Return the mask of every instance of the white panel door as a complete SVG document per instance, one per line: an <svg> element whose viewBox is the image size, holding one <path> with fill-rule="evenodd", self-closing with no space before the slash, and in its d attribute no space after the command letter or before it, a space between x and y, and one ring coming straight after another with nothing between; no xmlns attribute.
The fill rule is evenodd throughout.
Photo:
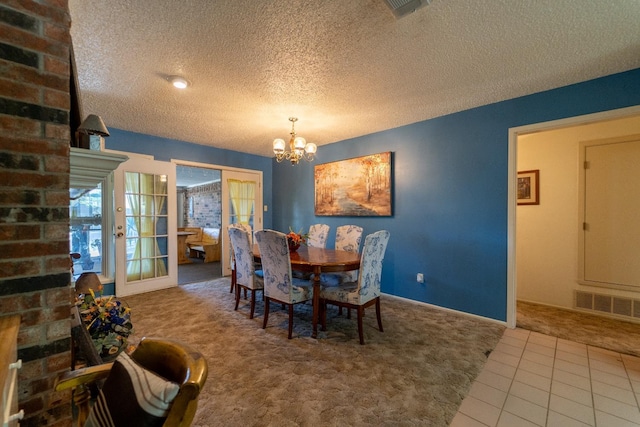
<svg viewBox="0 0 640 427"><path fill-rule="evenodd" d="M175 164L135 156L131 156L129 160L119 166L114 175L116 263L116 295L123 296L152 291L177 286L177 249Z"/></svg>
<svg viewBox="0 0 640 427"><path fill-rule="evenodd" d="M585 150L584 237L584 245L583 280L590 282L640 289L640 140L636 139L620 142L585 146Z"/></svg>

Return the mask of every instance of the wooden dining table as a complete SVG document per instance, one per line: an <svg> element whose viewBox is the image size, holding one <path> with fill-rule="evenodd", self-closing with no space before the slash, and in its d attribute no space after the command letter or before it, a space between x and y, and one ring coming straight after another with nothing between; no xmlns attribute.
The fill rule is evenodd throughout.
<svg viewBox="0 0 640 427"><path fill-rule="evenodd" d="M178 264L182 264L191 263L192 261L187 257L186 252L187 249L186 240L189 235L195 235L195 232L185 231L177 231L177 238Z"/></svg>
<svg viewBox="0 0 640 427"><path fill-rule="evenodd" d="M296 271L313 273L313 299L312 338L317 338L317 327L319 319L320 307L320 273L352 271L360 268L360 254L355 252L349 252L340 250L310 247L302 245L294 252L290 251L291 269ZM253 249L254 257L258 262L260 259L260 252L257 244L255 244Z"/></svg>

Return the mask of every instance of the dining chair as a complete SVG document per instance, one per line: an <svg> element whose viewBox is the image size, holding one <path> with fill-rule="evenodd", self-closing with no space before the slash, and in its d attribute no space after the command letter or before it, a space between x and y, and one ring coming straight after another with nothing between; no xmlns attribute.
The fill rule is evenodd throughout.
<svg viewBox="0 0 640 427"><path fill-rule="evenodd" d="M251 293L250 308L250 314L249 318L253 319L255 308L255 297L256 291L265 289L261 272L256 274L252 246L250 239L250 234L243 228L229 227L228 231L234 255L235 287L236 294L235 309L236 311L239 305L241 290L243 289L247 290Z"/></svg>
<svg viewBox="0 0 640 427"><path fill-rule="evenodd" d="M356 225L343 225L336 228L335 249L350 252L357 252L360 250L360 246L363 230L363 228ZM358 274L358 270L353 270L345 272L325 273L321 274L321 282L327 286L333 286L348 282L353 282L357 281ZM347 313L347 317L350 318L352 314L348 308ZM339 307L339 311L338 314L342 315L342 307Z"/></svg>
<svg viewBox="0 0 640 427"><path fill-rule="evenodd" d="M323 331L326 327L326 305L330 304L357 310L357 319L360 344L364 344L362 319L364 314L364 309L375 304L378 325L380 332L383 332L380 309L380 291L382 268L385 253L390 234L388 230L381 230L366 236L362 252L359 272L357 281L344 283L334 286L321 285L320 298Z"/></svg>
<svg viewBox="0 0 640 427"><path fill-rule="evenodd" d="M265 329L268 321L270 301L273 301L288 306L289 323L288 332L288 338L292 339L293 325L293 308L295 304L313 299L313 285L307 280L299 279L292 277L290 254L286 234L272 230L262 230L255 233L255 238L259 247L263 270L264 280L264 294L265 298L263 328Z"/></svg>
<svg viewBox="0 0 640 427"><path fill-rule="evenodd" d="M230 293L234 292L236 282L235 265L235 256L233 251L233 247L234 246L230 245L230 258L231 276L231 280ZM227 227L228 231L231 227L240 228L244 230L249 233L250 241L250 246L253 247L253 234L251 226L252 225L240 223L231 224ZM245 289L245 298L247 297ZM231 238L230 241L231 244Z"/></svg>
<svg viewBox="0 0 640 427"><path fill-rule="evenodd" d="M311 247L322 248L326 248L326 243L330 228L329 225L323 224L315 224L310 226L307 241L307 246Z"/></svg>
<svg viewBox="0 0 640 427"><path fill-rule="evenodd" d="M360 250L363 228L356 225L343 225L336 228L335 249L350 252L357 252ZM358 277L358 270L353 270L353 271L330 273L323 273L321 276L321 281L326 284L333 284L337 285L346 282L355 282Z"/></svg>

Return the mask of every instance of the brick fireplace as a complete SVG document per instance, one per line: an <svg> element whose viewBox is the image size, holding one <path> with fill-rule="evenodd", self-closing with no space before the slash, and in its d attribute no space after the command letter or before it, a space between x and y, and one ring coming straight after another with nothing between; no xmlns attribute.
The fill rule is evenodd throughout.
<svg viewBox="0 0 640 427"><path fill-rule="evenodd" d="M53 386L56 375L70 368L70 325L69 321L70 287L68 234L70 117L70 18L67 0L7 0L0 5L0 315L20 314L21 324L18 339L18 357L24 362L19 374L19 408L25 410L25 418L20 423L21 427L50 425L61 426L71 425L70 393L53 393Z"/></svg>

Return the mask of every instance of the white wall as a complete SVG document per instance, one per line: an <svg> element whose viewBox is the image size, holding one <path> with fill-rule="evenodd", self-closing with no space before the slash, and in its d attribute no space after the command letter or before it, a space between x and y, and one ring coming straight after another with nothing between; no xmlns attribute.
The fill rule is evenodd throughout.
<svg viewBox="0 0 640 427"><path fill-rule="evenodd" d="M578 212L579 142L608 138L640 133L640 116L519 136L517 146L517 167L518 171L540 169L540 205L518 205L516 212L516 265L517 299L568 308L573 308L573 293L575 289L621 296L640 297L637 293L584 286L577 283L578 254L578 234L580 230Z"/></svg>

